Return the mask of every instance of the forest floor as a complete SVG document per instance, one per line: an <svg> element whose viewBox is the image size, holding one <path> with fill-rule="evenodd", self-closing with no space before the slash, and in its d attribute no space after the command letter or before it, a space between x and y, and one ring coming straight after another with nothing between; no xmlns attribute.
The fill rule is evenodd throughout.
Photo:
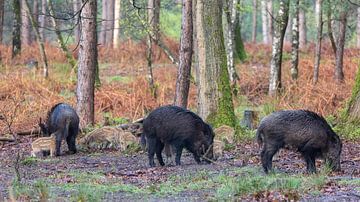
<svg viewBox="0 0 360 202"><path fill-rule="evenodd" d="M274 157L275 173L266 176L261 168L258 155L259 151L257 143L245 142L237 145L215 163L197 165L189 153L183 153L182 166L148 167L147 154L141 153L127 155L112 151L91 153L79 152L74 155L63 155L59 157L35 158L30 157L30 137L22 137L17 144L9 143L3 146L0 151L0 200L8 198L15 198L22 201L48 199L52 201L151 201L198 201L239 199L244 200L287 200L356 201L360 201L360 159L358 153L360 149L360 142L345 141L343 145L341 171L329 173L325 171L321 161L317 161L318 174L305 174L304 163L298 154L292 151L282 150ZM19 166L20 182L16 181L15 163ZM18 151L21 155L17 164L16 160Z"/></svg>

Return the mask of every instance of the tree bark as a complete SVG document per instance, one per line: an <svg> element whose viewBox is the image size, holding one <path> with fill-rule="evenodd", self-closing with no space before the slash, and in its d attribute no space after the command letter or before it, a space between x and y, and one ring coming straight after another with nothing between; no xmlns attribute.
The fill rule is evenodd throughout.
<svg viewBox="0 0 360 202"><path fill-rule="evenodd" d="M73 0L73 11L75 12L73 12L75 16L74 17L74 25L75 23L74 32L74 38L75 36L74 40L75 44L78 44L80 39L80 25L79 27L80 21L79 16L79 12L81 8L81 0Z"/></svg>
<svg viewBox="0 0 360 202"><path fill-rule="evenodd" d="M152 59L153 52L152 47L152 36L149 35L151 34L148 34L146 43L147 45L146 55L147 63L147 79L150 90L153 97L156 98L157 96L156 88L154 84L153 70Z"/></svg>
<svg viewBox="0 0 360 202"><path fill-rule="evenodd" d="M159 38L159 33L160 15L160 0L148 0L148 22L154 34L153 35L154 42L157 43L157 42Z"/></svg>
<svg viewBox="0 0 360 202"><path fill-rule="evenodd" d="M267 15L268 17L267 12L267 7L266 0L261 0L261 9L262 25L263 42L265 44L269 44L269 36L268 27L267 22L268 24Z"/></svg>
<svg viewBox="0 0 360 202"><path fill-rule="evenodd" d="M252 42L255 43L256 43L257 27L257 0L253 0L253 4L252 17Z"/></svg>
<svg viewBox="0 0 360 202"><path fill-rule="evenodd" d="M106 0L107 2L107 13L106 30L106 45L108 46L112 46L113 40L114 21L114 0Z"/></svg>
<svg viewBox="0 0 360 202"><path fill-rule="evenodd" d="M19 54L21 53L21 11L20 6L21 8L21 4L20 0L13 0L13 9L14 17L13 21L12 40L12 58L13 58Z"/></svg>
<svg viewBox="0 0 360 202"><path fill-rule="evenodd" d="M48 0L42 0L41 3L41 14L39 16L39 28L40 38L43 39L44 42L46 42L45 32L46 20L46 10L47 6L46 1Z"/></svg>
<svg viewBox="0 0 360 202"><path fill-rule="evenodd" d="M313 80L314 84L316 84L318 80L319 73L319 69L321 56L321 49L322 31L322 8L321 3L322 5L322 0L316 0L315 5L315 18L317 30L316 45L315 56L314 69L314 73Z"/></svg>
<svg viewBox="0 0 360 202"><path fill-rule="evenodd" d="M269 37L269 43L272 44L273 35L274 31L273 24L273 4L272 0L267 0L267 6L266 4L267 9L266 14L267 12L267 16L268 24L267 22L268 29L267 29L269 33L268 35Z"/></svg>
<svg viewBox="0 0 360 202"><path fill-rule="evenodd" d="M304 9L300 8L299 13L299 45L300 49L306 48L305 47L307 43L307 38L306 34L307 30L306 23L306 15Z"/></svg>
<svg viewBox="0 0 360 202"><path fill-rule="evenodd" d="M2 44L3 40L3 34L4 18L4 0L0 0L0 44ZM1 61L1 56L0 59Z"/></svg>
<svg viewBox="0 0 360 202"><path fill-rule="evenodd" d="M335 57L336 55L336 51L337 53L336 48L337 50L336 44L332 30L332 23L331 12L332 14L331 5L331 0L328 0L327 16L328 34L332 47Z"/></svg>
<svg viewBox="0 0 360 202"><path fill-rule="evenodd" d="M36 25L37 25L37 30L39 26L38 18L39 16L39 2L36 0L34 0L33 3L33 10L32 15L33 13L33 19ZM32 36L31 41L37 41L37 39L35 31L33 32L34 34Z"/></svg>
<svg viewBox="0 0 360 202"><path fill-rule="evenodd" d="M291 74L293 80L296 80L298 76L298 67L299 49L299 4L300 0L295 0L294 7L294 15L292 25L292 47Z"/></svg>
<svg viewBox="0 0 360 202"><path fill-rule="evenodd" d="M209 0L205 1L201 0L196 0L196 31L198 58L198 69L199 73L198 84L198 114L205 120L210 123L214 127L218 127L222 125L227 125L233 127L237 126L235 119L235 117L229 78L226 61L226 55L222 27L222 0Z"/></svg>
<svg viewBox="0 0 360 202"><path fill-rule="evenodd" d="M24 8L26 7L26 0L21 0L21 16L22 20L21 33L21 40L23 45L27 46L31 44L30 24L29 16L27 14Z"/></svg>
<svg viewBox="0 0 360 202"><path fill-rule="evenodd" d="M115 0L114 17L114 23L113 44L113 48L118 48L118 47L120 40L120 20L121 14L120 16L121 8L121 0Z"/></svg>
<svg viewBox="0 0 360 202"><path fill-rule="evenodd" d="M103 45L107 44L106 43L107 25L107 9L108 5L107 7L108 1L106 0L102 0L102 12L101 17L102 15L101 20L101 28L99 36L99 43Z"/></svg>
<svg viewBox="0 0 360 202"><path fill-rule="evenodd" d="M43 41L40 36L37 23L35 20L34 16L32 15L29 6L29 4L26 0L24 4L23 3L24 8L23 8L28 16L29 16L30 21L34 30L37 41L39 45L39 48L42 60L43 60L43 76L44 78L48 78L48 63L46 55Z"/></svg>
<svg viewBox="0 0 360 202"><path fill-rule="evenodd" d="M282 86L281 79L281 75L282 51L284 38L287 25L288 21L289 9L289 0L280 0L280 5L279 9L278 14L275 21L276 21L274 32L274 35L272 49L272 56L270 70L269 95L275 97L277 96Z"/></svg>
<svg viewBox="0 0 360 202"><path fill-rule="evenodd" d="M175 97L175 102L174 100L175 105L180 106L184 108L187 108L189 90L190 86L190 77L192 60L193 40L193 30L192 7L192 0L183 0L182 11L182 30L180 42L180 51L179 64L177 76L176 88Z"/></svg>
<svg viewBox="0 0 360 202"><path fill-rule="evenodd" d="M346 33L347 17L347 12L345 8L343 7L341 10L339 18L340 18L339 34L338 36L336 52L336 56L335 75L335 80L338 82L343 82L344 78L343 67L343 63L344 49Z"/></svg>
<svg viewBox="0 0 360 202"><path fill-rule="evenodd" d="M81 33L82 39L80 40L79 51L79 57L78 78L77 89L76 93L77 97L77 112L81 120L82 126L93 125L94 123L94 97L95 75L98 64L97 57L97 33L96 26L97 4L97 0L82 0L82 4L86 2L81 13L81 26L82 28Z"/></svg>

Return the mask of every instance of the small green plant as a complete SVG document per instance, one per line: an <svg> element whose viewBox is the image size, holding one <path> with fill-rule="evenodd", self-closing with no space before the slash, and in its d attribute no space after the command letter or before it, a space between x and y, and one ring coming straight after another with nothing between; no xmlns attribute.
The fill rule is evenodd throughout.
<svg viewBox="0 0 360 202"><path fill-rule="evenodd" d="M29 157L25 157L23 160L22 159L20 163L23 165L29 166L34 165L36 164L38 160L37 159L36 157L28 156Z"/></svg>
<svg viewBox="0 0 360 202"><path fill-rule="evenodd" d="M116 75L116 76L109 77L105 80L109 83L117 82L118 83L123 83L127 84L133 81L133 78L126 76L120 76Z"/></svg>

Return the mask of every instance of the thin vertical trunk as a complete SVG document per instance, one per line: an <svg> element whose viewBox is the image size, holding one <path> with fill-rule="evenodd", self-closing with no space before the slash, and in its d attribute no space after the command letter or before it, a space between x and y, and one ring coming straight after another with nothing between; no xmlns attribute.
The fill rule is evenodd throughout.
<svg viewBox="0 0 360 202"><path fill-rule="evenodd" d="M13 9L14 17L13 21L12 40L12 58L13 58L19 54L20 54L21 50L21 11L20 6L21 8L21 4L20 0L13 0Z"/></svg>
<svg viewBox="0 0 360 202"><path fill-rule="evenodd" d="M23 8L28 16L29 16L30 21L34 30L37 41L39 45L39 48L42 60L43 60L43 74L44 78L48 78L48 64L46 55L43 41L40 36L37 23L35 20L34 16L32 15L29 6L29 4L26 0L24 4L23 3L24 8Z"/></svg>
<svg viewBox="0 0 360 202"><path fill-rule="evenodd" d="M344 48L345 42L346 33L347 17L347 12L344 7L342 9L339 17L340 19L339 34L337 42L336 57L335 76L335 78L337 82L341 82L344 80L343 65Z"/></svg>
<svg viewBox="0 0 360 202"><path fill-rule="evenodd" d="M94 125L94 101L95 79L96 70L98 65L97 55L97 33L96 29L97 1L95 0L82 0L82 3L88 2L84 6L81 15L81 34L82 40L80 40L79 51L79 59L78 78L76 94L77 96L77 112L80 118L81 122L81 126Z"/></svg>
<svg viewBox="0 0 360 202"><path fill-rule="evenodd" d="M189 90L190 86L190 78L192 58L193 40L193 33L192 4L192 0L183 0L182 11L182 30L180 44L180 48L179 65L178 69L176 86L175 99L175 105L180 106L184 108L187 108Z"/></svg>
<svg viewBox="0 0 360 202"><path fill-rule="evenodd" d="M73 11L75 12L73 12L75 16L74 17L74 23L75 25L74 30L75 44L78 44L80 39L80 28L79 24L80 24L79 12L81 8L81 0L73 0Z"/></svg>
<svg viewBox="0 0 360 202"><path fill-rule="evenodd" d="M53 8L52 0L47 0L48 7L50 15L52 16L51 19L55 32L56 35L58 40L56 41L58 42L61 49L64 52L67 59L72 68L74 68L76 65L76 60L68 49L63 38L59 27L57 22L55 18L55 14Z"/></svg>
<svg viewBox="0 0 360 202"><path fill-rule="evenodd" d="M196 5L196 31L199 68L198 89L198 114L205 120L210 123L214 127L218 127L221 125L227 125L233 127L237 126L236 125L234 110L227 66L226 61L226 54L222 30L222 0L209 0L205 1L201 0L197 0Z"/></svg>
<svg viewBox="0 0 360 202"><path fill-rule="evenodd" d="M157 97L156 88L154 84L154 80L152 68L153 68L152 61L152 54L153 56L152 49L152 38L149 33L147 37L147 43L146 41L147 47L146 53L147 65L147 79L152 96L155 98Z"/></svg>
<svg viewBox="0 0 360 202"><path fill-rule="evenodd" d="M357 10L357 47L360 48L360 7L358 7Z"/></svg>
<svg viewBox="0 0 360 202"><path fill-rule="evenodd" d="M246 55L245 49L241 34L241 28L240 15L239 11L236 7L240 4L240 0L233 0L234 4L232 8L234 13L232 16L233 19L234 33L235 46L234 57L240 59L238 60L243 61L245 60L247 56ZM237 74L234 69L235 74L236 78L238 78Z"/></svg>
<svg viewBox="0 0 360 202"><path fill-rule="evenodd" d="M39 28L40 38L43 39L44 42L46 42L45 34L44 31L45 33L46 19L46 10L47 6L46 1L48 0L41 0L41 14L39 16Z"/></svg>
<svg viewBox="0 0 360 202"><path fill-rule="evenodd" d="M39 2L36 0L34 0L33 3L33 19L36 25L37 25L37 29L38 29L39 21L38 23L39 11ZM34 35L33 33L31 41L36 41L37 39L35 31L34 30Z"/></svg>
<svg viewBox="0 0 360 202"><path fill-rule="evenodd" d="M315 13L317 32L316 48L315 53L314 71L313 82L316 84L318 80L319 73L319 69L321 56L321 49L322 31L322 8L321 3L322 5L322 0L316 0L315 5Z"/></svg>
<svg viewBox="0 0 360 202"><path fill-rule="evenodd" d="M22 20L21 33L21 40L23 45L27 46L31 44L30 24L29 16L27 14L24 8L26 7L26 0L21 0L21 16Z"/></svg>
<svg viewBox="0 0 360 202"><path fill-rule="evenodd" d="M300 8L299 13L299 45L300 49L306 48L305 47L307 42L306 31L307 33L306 22L306 17L304 9Z"/></svg>
<svg viewBox="0 0 360 202"><path fill-rule="evenodd" d="M4 18L4 0L0 0L0 44L2 44L3 40L3 34ZM0 59L1 61L1 56Z"/></svg>
<svg viewBox="0 0 360 202"><path fill-rule="evenodd" d="M114 21L114 0L106 0L107 2L107 15L106 32L106 45L108 46L112 46L113 40Z"/></svg>
<svg viewBox="0 0 360 202"><path fill-rule="evenodd" d="M269 44L269 37L268 26L267 23L268 25L267 15L268 17L267 12L267 7L266 0L261 0L261 9L262 25L263 42L265 44Z"/></svg>
<svg viewBox="0 0 360 202"><path fill-rule="evenodd" d="M106 43L107 25L107 8L108 0L102 0L102 12L101 17L102 15L101 20L101 28L99 36L99 43L103 45L107 44Z"/></svg>
<svg viewBox="0 0 360 202"><path fill-rule="evenodd" d="M298 76L298 67L299 49L299 4L300 0L295 0L294 9L294 15L292 25L292 52L291 69L291 73L292 79L296 80Z"/></svg>
<svg viewBox="0 0 360 202"><path fill-rule="evenodd" d="M253 0L253 4L252 17L252 42L255 43L256 43L256 36L257 32L256 34L257 28L257 0Z"/></svg>
<svg viewBox="0 0 360 202"><path fill-rule="evenodd" d="M272 0L267 0L267 6L266 4L267 10L267 16L268 24L267 22L268 29L267 29L269 33L268 35L269 37L269 42L271 45L274 31L273 24L273 4Z"/></svg>
<svg viewBox="0 0 360 202"><path fill-rule="evenodd" d="M121 0L115 0L114 19L114 23L113 44L113 48L118 48L118 47L120 40L120 20L121 14L120 16L121 6Z"/></svg>
<svg viewBox="0 0 360 202"><path fill-rule="evenodd" d="M328 34L329 38L331 42L332 48L335 56L337 51L336 52L337 47L336 49L336 44L332 30L332 23L331 12L332 14L331 5L331 0L328 0L327 16L327 20Z"/></svg>
<svg viewBox="0 0 360 202"><path fill-rule="evenodd" d="M289 9L289 0L280 0L280 5L279 9L278 14L275 21L276 21L274 32L274 35L272 49L272 56L270 70L269 95L275 97L278 95L278 94L282 86L281 80L282 54L283 43L286 29L288 21Z"/></svg>
<svg viewBox="0 0 360 202"><path fill-rule="evenodd" d="M153 38L155 41L156 44L159 38L159 33L160 15L160 0L148 0L148 22L154 34Z"/></svg>

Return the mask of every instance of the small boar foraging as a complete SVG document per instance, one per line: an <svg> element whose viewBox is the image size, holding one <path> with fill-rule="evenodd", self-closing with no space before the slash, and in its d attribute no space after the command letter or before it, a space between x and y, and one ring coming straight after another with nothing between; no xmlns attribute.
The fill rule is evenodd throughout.
<svg viewBox="0 0 360 202"><path fill-rule="evenodd" d="M297 149L302 154L307 165L307 171L314 174L316 171L315 158L321 157L325 159L334 170L340 170L340 156L342 148L342 143L339 137L331 128L323 117L313 112L305 110L285 110L275 112L263 118L257 130L257 140L260 146L263 142L263 148L261 154L261 160L263 168L266 173L272 169L272 157L280 148L284 148L285 146Z"/></svg>
<svg viewBox="0 0 360 202"><path fill-rule="evenodd" d="M192 153L197 163L201 163L200 156L206 154L206 158L212 159L213 155L212 146L214 135L212 128L207 124L198 116L194 113L180 107L167 105L160 107L151 112L143 121L143 127L146 138L148 152L149 164L151 167L155 167L154 158L154 154L156 153L157 158L161 166L165 166L161 153L165 144L171 145L175 149L176 153L175 161L176 165L180 165L180 160L183 148L185 148Z"/></svg>
<svg viewBox="0 0 360 202"><path fill-rule="evenodd" d="M79 131L79 118L76 112L70 105L63 103L59 103L54 106L51 109L48 113L47 118L46 124L42 123L40 118L39 125L41 129L45 136L49 136L50 134L54 133L56 137L56 151L55 155L58 156L60 155L60 149L62 140L65 139L68 146L69 152L73 154L77 152L76 147L76 137Z"/></svg>
<svg viewBox="0 0 360 202"><path fill-rule="evenodd" d="M32 149L31 156L36 157L36 154L43 151L50 151L50 156L53 157L55 153L56 142L56 138L55 134L51 134L51 136L49 137L43 137L39 138L32 142Z"/></svg>

